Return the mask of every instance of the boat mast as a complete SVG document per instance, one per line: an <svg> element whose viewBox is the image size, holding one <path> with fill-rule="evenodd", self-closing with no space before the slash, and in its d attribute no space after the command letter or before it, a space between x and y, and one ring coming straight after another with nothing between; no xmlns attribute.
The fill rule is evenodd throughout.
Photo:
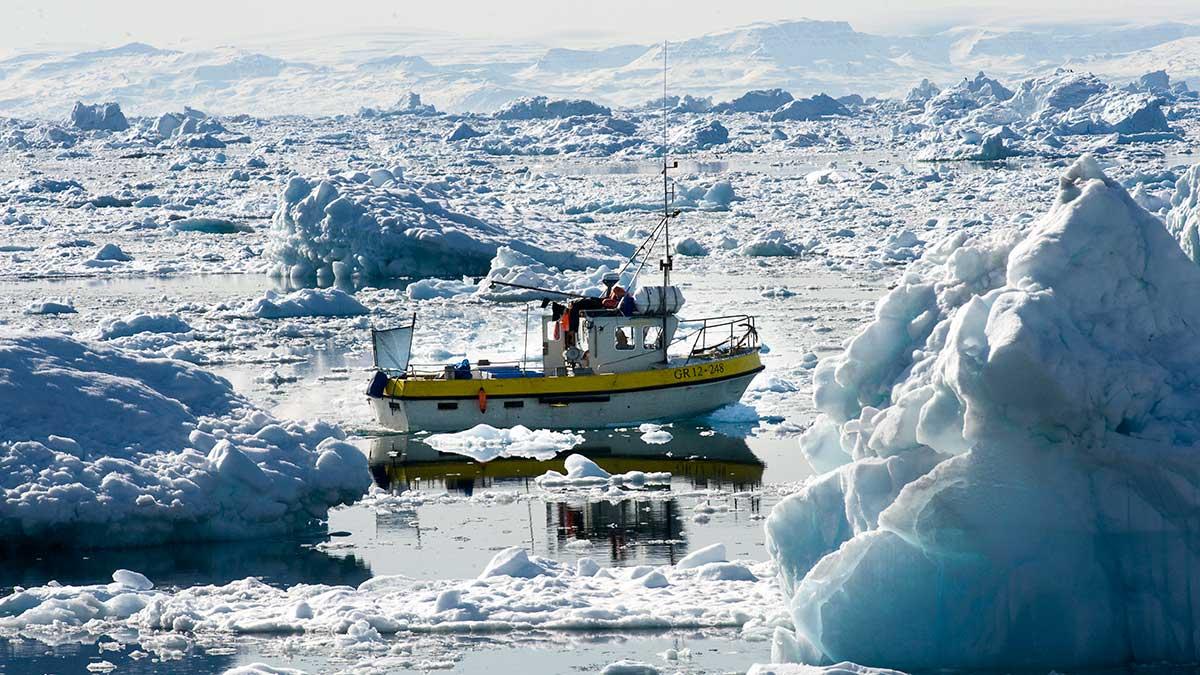
<svg viewBox="0 0 1200 675"><path fill-rule="evenodd" d="M662 302L662 323L660 340L662 351L662 360L664 364L669 362L667 341L668 329L667 295L670 288L670 273L674 267L670 244L669 225L670 219L679 214L679 210L672 212L670 209L671 199L668 169L678 167L677 162L669 163L668 113L667 62L667 44L665 40L662 47L663 61L663 91L662 106L663 118L662 123L663 143L662 147L663 159L662 173L663 179L663 229L665 248L665 256L660 262L660 267L663 273Z"/></svg>

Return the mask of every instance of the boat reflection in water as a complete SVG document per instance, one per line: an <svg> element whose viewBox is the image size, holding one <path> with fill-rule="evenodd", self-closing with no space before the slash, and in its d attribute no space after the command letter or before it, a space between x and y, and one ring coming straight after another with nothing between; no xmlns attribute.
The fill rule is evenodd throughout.
<svg viewBox="0 0 1200 675"><path fill-rule="evenodd" d="M416 436L398 435L373 439L370 453L372 477L378 486L395 494L416 490L469 496L483 490L525 493L538 491L544 503L544 518L534 516L537 502L532 502L528 512L530 531L544 528L547 541L536 547L552 554L570 554L573 541L606 546L614 563L641 557L672 563L687 552L688 542L681 535L695 499L682 506L678 494L704 490L721 490L722 501L738 512L756 513L760 509L759 496L737 494L760 487L765 466L743 439L678 424L671 428L672 440L664 444L649 444L641 440L638 430L604 430L580 432L586 440L568 452L548 461L523 458L501 458L486 462L436 450ZM584 496L579 493L541 493L533 480L549 470L564 471L565 456L576 453L587 456L611 474L635 471L672 473L671 491L648 489L626 499ZM402 518L407 527L419 527L416 512L407 513ZM379 527L395 527L396 523L379 523Z"/></svg>

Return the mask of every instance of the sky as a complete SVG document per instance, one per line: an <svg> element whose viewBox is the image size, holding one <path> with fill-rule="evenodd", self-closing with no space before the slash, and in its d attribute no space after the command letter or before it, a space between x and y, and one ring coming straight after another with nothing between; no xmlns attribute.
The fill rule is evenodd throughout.
<svg viewBox="0 0 1200 675"><path fill-rule="evenodd" d="M49 46L114 46L137 40L163 47L204 47L304 34L343 33L359 30L438 31L494 41L541 41L566 46L592 46L625 42L647 43L690 37L758 21L807 18L849 21L857 29L873 33L902 34L929 32L957 25L1113 20L1147 22L1171 20L1198 21L1194 0L1070 0L1050 4L1042 0L911 0L902 3L873 0L757 0L733 2L726 0L453 0L447 3L405 0L350 0L340 3L306 0L208 0L198 3L172 3L155 0L0 0L0 46L22 51Z"/></svg>

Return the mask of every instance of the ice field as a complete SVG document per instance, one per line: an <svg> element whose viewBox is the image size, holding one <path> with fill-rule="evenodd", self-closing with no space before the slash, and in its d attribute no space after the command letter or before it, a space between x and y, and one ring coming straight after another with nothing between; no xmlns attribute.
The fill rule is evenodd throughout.
<svg viewBox="0 0 1200 675"><path fill-rule="evenodd" d="M0 105L0 652L0 672L450 672L759 673L1183 671L1200 661L1199 534L1200 167L1195 28L1181 24L1126 32L1110 53L1084 51L1091 32L1020 60L994 58L1022 36L977 33L966 53L948 35L903 45L923 60L895 60L897 43L859 37L882 66L873 89L867 71L805 76L816 55L794 48L745 86L698 86L718 55L751 72L747 34L772 46L842 27L795 24L698 38L680 46L679 95L667 100L674 170L673 278L688 299L683 316L755 313L764 367L740 403L692 420L594 430L476 429L450 434L395 434L378 425L363 393L372 372L370 331L416 318L414 362L513 361L540 351L535 293L487 284L493 280L593 294L647 236L661 208L662 98L631 96L657 48L550 54L490 79L460 63L327 61L320 67L217 51L196 56L137 44L105 52L1 59L14 94ZM103 78L114 61L163 78L122 93ZM426 94L375 96L385 68ZM330 109L298 103L328 84ZM216 83L187 102L185 77ZM69 101L35 95L49 86L81 92ZM351 84L377 88L350 107Z"/></svg>

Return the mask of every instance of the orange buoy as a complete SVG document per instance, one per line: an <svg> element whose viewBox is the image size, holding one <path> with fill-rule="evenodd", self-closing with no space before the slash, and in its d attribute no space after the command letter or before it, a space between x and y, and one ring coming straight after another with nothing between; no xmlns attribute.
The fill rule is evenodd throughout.
<svg viewBox="0 0 1200 675"><path fill-rule="evenodd" d="M481 413L485 413L487 408L487 396L486 391L481 386L478 391L478 406Z"/></svg>

